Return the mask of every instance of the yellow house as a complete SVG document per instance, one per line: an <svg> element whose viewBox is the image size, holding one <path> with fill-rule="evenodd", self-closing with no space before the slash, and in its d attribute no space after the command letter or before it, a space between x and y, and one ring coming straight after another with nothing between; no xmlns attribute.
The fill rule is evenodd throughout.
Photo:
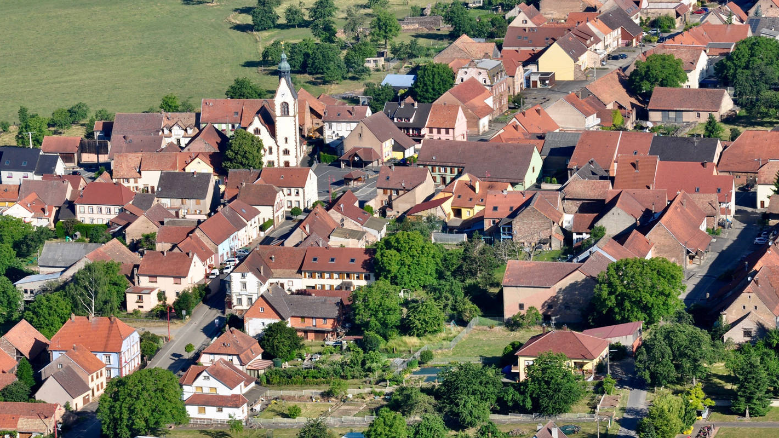
<svg viewBox="0 0 779 438"><path fill-rule="evenodd" d="M556 81L567 80L581 80L585 79L584 72L589 66L588 64L587 47L577 38L573 34L569 32L554 43L538 58L538 68L540 72L554 72Z"/></svg>
<svg viewBox="0 0 779 438"><path fill-rule="evenodd" d="M607 358L609 346L609 341L601 338L567 330L551 331L532 337L515 353L517 360L516 364L512 366L512 372L518 373L518 381L524 380L527 375L527 367L533 364L536 359L540 354L549 352L554 353L562 353L568 358L567 365L575 372L584 375L593 374L597 364Z"/></svg>
<svg viewBox="0 0 779 438"><path fill-rule="evenodd" d="M9 207L13 206L17 202L19 195L19 191L20 185L16 184L0 184L0 207Z"/></svg>
<svg viewBox="0 0 779 438"><path fill-rule="evenodd" d="M199 156L197 156L183 168L185 172L211 173L213 173L214 169L212 165L204 160Z"/></svg>
<svg viewBox="0 0 779 438"><path fill-rule="evenodd" d="M472 217L485 208L486 202L486 195L488 191L511 191L513 188L510 183L494 182L486 182L467 172L450 183L432 199L436 199L451 196L451 201L441 205L449 218L455 217L456 218L467 219Z"/></svg>

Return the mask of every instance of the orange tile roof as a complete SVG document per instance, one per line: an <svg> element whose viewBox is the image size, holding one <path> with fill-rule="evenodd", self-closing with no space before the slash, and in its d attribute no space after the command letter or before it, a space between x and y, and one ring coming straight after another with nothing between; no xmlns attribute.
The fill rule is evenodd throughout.
<svg viewBox="0 0 779 438"><path fill-rule="evenodd" d="M549 352L565 354L567 358L574 360L594 360L600 357L604 353L606 353L610 342L607 340L577 332L564 330L565 331L552 331L531 337L515 354L516 356L533 357L537 357L542 353Z"/></svg>
<svg viewBox="0 0 779 438"><path fill-rule="evenodd" d="M77 204L98 205L123 206L133 200L134 193L129 189L123 185L117 183L99 182L92 182L87 185L79 196L74 202Z"/></svg>
<svg viewBox="0 0 779 438"><path fill-rule="evenodd" d="M162 251L147 251L141 261L138 271L138 275L166 277L185 278L189 275L192 265L193 257L185 253L180 252Z"/></svg>
<svg viewBox="0 0 779 438"><path fill-rule="evenodd" d="M658 165L654 188L663 189L674 195L682 191L692 194L698 193L705 194L716 194L720 203L728 203L733 195L735 176L723 174L717 175L713 163L682 162L660 161ZM772 185L776 177L776 173L779 169L779 161L777 161L771 182Z"/></svg>
<svg viewBox="0 0 779 438"><path fill-rule="evenodd" d="M662 110L697 111L718 112L727 96L727 91L723 89L689 88L676 88L656 87L653 92L648 106L648 110Z"/></svg>
<svg viewBox="0 0 779 438"><path fill-rule="evenodd" d="M445 128L455 128L458 116L463 111L458 105L437 104L433 104L430 113L426 127Z"/></svg>
<svg viewBox="0 0 779 438"><path fill-rule="evenodd" d="M89 374L92 374L106 367L104 366L106 365L84 346L79 344L76 344L69 350L65 352L65 355L71 359L80 367Z"/></svg>
<svg viewBox="0 0 779 438"><path fill-rule="evenodd" d="M748 22L748 18L747 14L734 2L732 1L728 3L727 3L726 7L732 11L734 15L735 15L744 22Z"/></svg>
<svg viewBox="0 0 779 438"><path fill-rule="evenodd" d="M20 185L16 184L0 184L0 201L5 202L15 202L18 200Z"/></svg>
<svg viewBox="0 0 779 438"><path fill-rule="evenodd" d="M773 159L779 159L779 151L776 147L779 142L779 132L770 131L746 130L727 148L722 153L718 167L721 172L739 172L756 173L762 165Z"/></svg>
<svg viewBox="0 0 779 438"><path fill-rule="evenodd" d="M605 105L609 105L613 102L616 102L623 107L630 110L641 105L637 98L631 94L626 75L618 69L585 86L593 95Z"/></svg>
<svg viewBox="0 0 779 438"><path fill-rule="evenodd" d="M680 192L667 208L661 217L658 223L671 233L680 244L692 252L705 251L708 247L711 241L711 237L705 231L701 231L700 226L706 217L702 210L695 204L685 192ZM651 231L647 235L651 235Z"/></svg>
<svg viewBox="0 0 779 438"><path fill-rule="evenodd" d="M60 153L77 153L80 145L81 137L51 136L45 136L41 145L41 152L51 154Z"/></svg>
<svg viewBox="0 0 779 438"><path fill-rule="evenodd" d="M508 122L507 126L516 124L521 127L524 132L535 134L541 134L558 131L560 127L539 104L526 110L515 113L513 119Z"/></svg>
<svg viewBox="0 0 779 438"><path fill-rule="evenodd" d="M648 240L645 236L636 230L633 230L624 243L623 246L630 251L640 257L646 257L654 246L654 244Z"/></svg>
<svg viewBox="0 0 779 438"><path fill-rule="evenodd" d="M204 406L217 407L240 408L248 403L247 399L242 395L239 394L225 395L207 394L197 393L192 395L184 401L184 404L188 406Z"/></svg>
<svg viewBox="0 0 779 438"><path fill-rule="evenodd" d="M618 155L616 163L616 172L614 185L614 189L655 189L655 179L659 162L658 157L653 155L649 156Z"/></svg>
<svg viewBox="0 0 779 438"><path fill-rule="evenodd" d="M583 265L579 263L532 261L509 260L506 269L502 282L503 286L550 288L578 270Z"/></svg>
<svg viewBox="0 0 779 438"><path fill-rule="evenodd" d="M93 352L121 352L123 340L137 331L116 317L94 317L76 316L72 315L52 338L50 344L50 350L57 351L63 351L70 350L74 344L81 344Z"/></svg>
<svg viewBox="0 0 779 438"><path fill-rule="evenodd" d="M14 358L13 358L7 353L5 351L0 349L0 372L4 372L9 373L14 370L17 364Z"/></svg>
<svg viewBox="0 0 779 438"><path fill-rule="evenodd" d="M46 350L49 344L49 340L24 319L22 319L1 337L12 345L28 359L34 358L40 353Z"/></svg>
<svg viewBox="0 0 779 438"><path fill-rule="evenodd" d="M469 109L480 118L485 117L492 113L493 108L484 101L488 100L492 95L489 90L475 78L472 77L467 80L457 84L447 92L464 106Z"/></svg>
<svg viewBox="0 0 779 438"><path fill-rule="evenodd" d="M284 188L304 188L309 176L312 172L311 168L305 167L287 167L283 168L263 168L260 175L260 180L266 184L271 184L277 187Z"/></svg>
<svg viewBox="0 0 779 438"><path fill-rule="evenodd" d="M263 350L260 346L257 340L235 328L231 328L220 336L211 344L203 350L203 355L209 354L222 355L233 355L238 356L240 364L244 366L262 354Z"/></svg>
<svg viewBox="0 0 779 438"><path fill-rule="evenodd" d="M648 155L653 135L653 133L612 131L584 131L580 137L569 163L568 168L583 167L591 158L611 175L615 175L615 164L617 155L623 154L632 155Z"/></svg>

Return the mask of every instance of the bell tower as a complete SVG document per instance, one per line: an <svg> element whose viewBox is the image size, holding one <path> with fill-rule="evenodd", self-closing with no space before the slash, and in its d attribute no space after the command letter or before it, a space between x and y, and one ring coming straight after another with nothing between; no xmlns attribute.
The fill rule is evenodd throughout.
<svg viewBox="0 0 779 438"><path fill-rule="evenodd" d="M298 124L298 111L297 94L291 79L290 67L286 54L282 51L281 60L278 66L279 84L274 98L276 121L276 140L278 156L277 162L279 167L299 166L303 154Z"/></svg>

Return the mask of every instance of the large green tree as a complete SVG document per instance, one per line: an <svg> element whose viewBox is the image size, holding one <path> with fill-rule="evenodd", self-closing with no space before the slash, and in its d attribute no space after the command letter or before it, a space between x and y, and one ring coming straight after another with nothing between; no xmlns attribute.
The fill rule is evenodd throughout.
<svg viewBox="0 0 779 438"><path fill-rule="evenodd" d="M636 61L634 70L630 73L629 82L634 92L645 97L650 97L655 87L665 87L678 88L687 81L687 76L684 70L682 60L670 54L652 54L647 57L645 61Z"/></svg>
<svg viewBox="0 0 779 438"><path fill-rule="evenodd" d="M665 386L675 383L694 383L696 379L700 379L706 376L708 372L707 365L712 357L712 343L711 338L707 332L692 325L679 323L668 323L655 328L639 348L636 354L636 373L653 386Z"/></svg>
<svg viewBox="0 0 779 438"><path fill-rule="evenodd" d="M445 64L431 62L422 66L418 72L416 81L412 88L412 92L419 102L430 103L434 101L454 86L454 73L450 67Z"/></svg>
<svg viewBox="0 0 779 438"><path fill-rule="evenodd" d="M71 315L72 311L71 301L65 296L64 292L53 292L37 296L35 300L27 305L23 316L29 323L45 336L50 339L58 331Z"/></svg>
<svg viewBox="0 0 779 438"><path fill-rule="evenodd" d="M678 296L685 290L683 271L680 266L663 258L653 258L648 260L640 258L627 258L609 264L607 270L599 274L592 302L594 310L590 317L591 323L616 324L642 320L647 324L654 324L674 314L685 306Z"/></svg>
<svg viewBox="0 0 779 438"><path fill-rule="evenodd" d="M24 122L21 122L16 136L16 145L23 147L28 147L31 140L34 147L40 147L44 137L50 134L48 127L49 123L49 119L34 114L26 118Z"/></svg>
<svg viewBox="0 0 779 438"><path fill-rule="evenodd" d="M295 355L303 348L303 343L295 329L289 326L283 321L279 321L268 325L264 328L262 337L260 343L264 351L272 356L286 361L294 359Z"/></svg>
<svg viewBox="0 0 779 438"><path fill-rule="evenodd" d="M489 419L490 410L496 403L498 394L502 387L501 378L494 368L483 367L479 364L467 363L461 363L441 373L441 383L437 390L439 402L442 410L464 427L473 427Z"/></svg>
<svg viewBox="0 0 779 438"><path fill-rule="evenodd" d="M391 411L387 408L381 408L375 419L364 433L366 438L407 438L408 436L406 421L399 413Z"/></svg>
<svg viewBox="0 0 779 438"><path fill-rule="evenodd" d="M258 0L258 5L252 10L252 22L255 31L260 31L272 29L276 26L280 16L276 13L274 3L266 0Z"/></svg>
<svg viewBox="0 0 779 438"><path fill-rule="evenodd" d="M724 130L722 124L718 122L711 112L708 117L707 121L704 127L704 137L711 138L720 138Z"/></svg>
<svg viewBox="0 0 779 438"><path fill-rule="evenodd" d="M421 416L421 421L411 426L411 431L410 438L445 438L449 435L442 418L438 415L432 414L425 414Z"/></svg>
<svg viewBox="0 0 779 438"><path fill-rule="evenodd" d="M261 99L265 97L265 91L259 86L255 84L247 77L235 78L234 82L228 88L225 93L226 97L232 99Z"/></svg>
<svg viewBox="0 0 779 438"><path fill-rule="evenodd" d="M387 339L391 338L397 335L401 320L402 312L399 294L399 289L385 280L379 280L369 285L359 288L352 293L352 309L354 322L365 330L373 332Z"/></svg>
<svg viewBox="0 0 779 438"><path fill-rule="evenodd" d="M70 299L74 313L81 315L89 315L108 316L117 314L121 311L125 296L125 291L129 284L127 278L120 272L121 264L114 262L97 261L86 265L74 275L70 282L64 287L65 295Z"/></svg>
<svg viewBox="0 0 779 438"><path fill-rule="evenodd" d="M69 112L71 121L75 123L80 122L88 118L89 114L89 108L87 104L83 102L79 102L69 108L68 111Z"/></svg>
<svg viewBox="0 0 779 438"><path fill-rule="evenodd" d="M715 65L715 70L721 83L734 87L734 96L738 104L747 109L751 116L758 117L775 116L779 107L779 97L776 88L779 83L779 40L757 36L753 36L740 41L736 45L733 51L723 60Z"/></svg>
<svg viewBox="0 0 779 438"><path fill-rule="evenodd" d="M314 21L328 19L332 19L335 15L338 9L335 4L333 0L316 0L313 6L309 10L309 20Z"/></svg>
<svg viewBox="0 0 779 438"><path fill-rule="evenodd" d="M769 378L766 369L767 362L756 350L750 346L743 349L737 354L741 355L731 370L736 378L736 396L732 401L731 409L736 414L745 415L748 408L750 416L764 416L770 408Z"/></svg>
<svg viewBox="0 0 779 438"><path fill-rule="evenodd" d="M24 383L31 388L35 385L35 381L34 372L33 368L29 362L25 357L22 357L17 365L16 376L18 380Z"/></svg>
<svg viewBox="0 0 779 438"><path fill-rule="evenodd" d="M372 113L382 112L386 102L394 100L396 96L396 93L392 86L388 85L380 85L369 81L365 86L363 94L370 97L369 106L371 109Z"/></svg>
<svg viewBox="0 0 779 438"><path fill-rule="evenodd" d="M296 28L301 25L305 23L305 18L302 10L298 7L291 4L285 9L284 14L286 23L290 26L294 26Z"/></svg>
<svg viewBox="0 0 779 438"><path fill-rule="evenodd" d="M71 116L67 109L63 108L57 108L52 114L50 121L58 130L63 131L67 128L71 126L72 122Z"/></svg>
<svg viewBox="0 0 779 438"><path fill-rule="evenodd" d="M575 375L567 364L568 359L562 354L550 353L541 353L527 369L527 375L526 392L532 404L534 412L549 416L558 415L569 411L572 405L579 401L585 395L585 389L583 381L580 376Z"/></svg>
<svg viewBox="0 0 779 438"><path fill-rule="evenodd" d="M491 421L488 421L478 428L473 438L507 438L507 434L498 429L497 425Z"/></svg>
<svg viewBox="0 0 779 438"><path fill-rule="evenodd" d="M8 402L30 402L30 391L31 387L21 380L17 380L4 388L0 392L0 400Z"/></svg>
<svg viewBox="0 0 779 438"><path fill-rule="evenodd" d="M403 415L408 417L435 413L435 399L431 396L422 392L419 387L413 386L399 386L392 394L388 407L394 411L400 412Z"/></svg>
<svg viewBox="0 0 779 438"><path fill-rule="evenodd" d="M226 169L261 169L263 165L263 144L261 139L245 130L240 129L235 131L229 142L222 165Z"/></svg>
<svg viewBox="0 0 779 438"><path fill-rule="evenodd" d="M182 424L187 421L187 415L182 398L182 390L178 382L178 377L168 370L156 368L140 369L125 377L111 379L99 401L97 416L102 424L103 435L121 438L129 438L140 435L150 435L170 424Z"/></svg>
<svg viewBox="0 0 779 438"><path fill-rule="evenodd" d="M408 306L408 310L404 322L407 334L419 337L429 334L442 332L444 325L444 314L439 305L432 299L418 300L411 302Z"/></svg>
<svg viewBox="0 0 779 438"><path fill-rule="evenodd" d="M376 253L374 259L376 271L379 277L398 287L414 290L421 289L436 282L442 258L442 248L428 240L419 233L414 231L410 232L401 231L381 239L376 245Z"/></svg>
<svg viewBox="0 0 779 438"><path fill-rule="evenodd" d="M682 419L684 412L684 404L681 398L667 391L661 391L655 398L648 410L647 416L640 421L638 427L639 438L672 438L681 433L684 426Z"/></svg>
<svg viewBox="0 0 779 438"><path fill-rule="evenodd" d="M445 22L451 26L452 26L451 35L458 38L461 35L473 35L476 24L475 20L471 16L462 2L455 0L449 6L443 16Z"/></svg>
<svg viewBox="0 0 779 438"><path fill-rule="evenodd" d="M385 48L389 49L389 43L400 34L401 27L397 19L394 14L385 9L380 9L374 13L374 19L370 22L371 32L371 38L379 41L383 40Z"/></svg>
<svg viewBox="0 0 779 438"><path fill-rule="evenodd" d="M5 323L15 322L18 318L21 312L23 300L22 292L14 286L14 285L6 276L0 276L0 324Z"/></svg>

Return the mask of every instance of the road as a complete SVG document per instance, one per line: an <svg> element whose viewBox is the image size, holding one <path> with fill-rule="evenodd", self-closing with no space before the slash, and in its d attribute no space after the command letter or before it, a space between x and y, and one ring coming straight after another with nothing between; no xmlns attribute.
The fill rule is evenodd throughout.
<svg viewBox="0 0 779 438"><path fill-rule="evenodd" d="M219 322L224 324L224 310L225 291L219 287L219 278L211 282L212 296L204 303L195 308L192 315L186 325L179 330L176 337L172 341L165 344L149 363L148 367L165 368L177 374L191 364L196 358L190 357L196 353L185 353L185 346L190 343L195 346L196 350L207 340L214 339L220 332L220 324L215 323L217 317L221 317Z"/></svg>
<svg viewBox="0 0 779 438"><path fill-rule="evenodd" d="M94 402L82 408L82 409L78 414L83 420L59 436L66 438L100 438L101 434L101 422L96 418L95 412L98 406L98 402Z"/></svg>
<svg viewBox="0 0 779 438"><path fill-rule="evenodd" d="M619 386L630 389L626 411L620 423L620 427L618 435L621 438L633 438L637 437L637 425L639 420L646 415L647 406L646 399L647 393L644 387L644 382L636 375L634 358L628 358L618 362L611 364L612 375L616 378Z"/></svg>

